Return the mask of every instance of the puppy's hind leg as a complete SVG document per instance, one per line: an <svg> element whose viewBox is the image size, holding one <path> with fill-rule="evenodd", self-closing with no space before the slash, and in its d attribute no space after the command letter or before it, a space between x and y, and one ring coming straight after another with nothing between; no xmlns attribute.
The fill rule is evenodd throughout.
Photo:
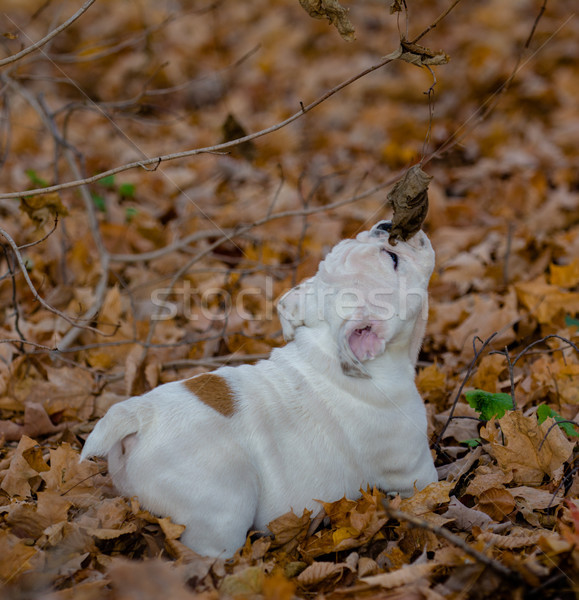
<svg viewBox="0 0 579 600"><path fill-rule="evenodd" d="M183 543L200 554L225 558L231 557L237 549L244 545L247 534L254 522L257 500L257 494L253 494L249 489L245 488L242 493L233 493L222 496L213 496L210 500L210 504L204 514L192 514L187 521L183 521L187 528L181 538ZM191 507L193 512L196 513L195 507Z"/></svg>

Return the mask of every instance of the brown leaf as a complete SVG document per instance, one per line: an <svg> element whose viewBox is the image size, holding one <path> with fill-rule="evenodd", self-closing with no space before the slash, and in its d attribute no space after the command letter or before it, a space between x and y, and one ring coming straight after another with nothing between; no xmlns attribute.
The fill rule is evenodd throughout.
<svg viewBox="0 0 579 600"><path fill-rule="evenodd" d="M528 531L523 533L507 535L502 535L490 532L481 532L476 537L477 540L481 540L498 548L505 549L512 549L536 545L539 540L544 536L551 537L551 532L544 530L540 530L538 531Z"/></svg>
<svg viewBox="0 0 579 600"><path fill-rule="evenodd" d="M515 499L522 498L535 509L539 510L558 505L565 499L548 491L526 486L521 486L514 488L509 488L509 492Z"/></svg>
<svg viewBox="0 0 579 600"><path fill-rule="evenodd" d="M47 370L48 381L38 381L28 394L27 402L41 402L48 414L60 413L65 417L71 417L81 419L87 419L92 415L94 403L94 382L93 377L88 371L67 367L57 369L53 368Z"/></svg>
<svg viewBox="0 0 579 600"><path fill-rule="evenodd" d="M410 498L401 500L400 510L419 517L424 520L435 525L441 526L448 521L448 519L432 511L441 505L450 501L449 492L454 488L454 482L439 481L430 484L422 490L416 493Z"/></svg>
<svg viewBox="0 0 579 600"><path fill-rule="evenodd" d="M315 562L310 565L297 577L297 581L302 585L308 587L313 586L329 579L336 581L340 578L344 570L350 567L345 563L321 562Z"/></svg>
<svg viewBox="0 0 579 600"><path fill-rule="evenodd" d="M262 592L264 577L264 573L262 567L258 566L251 566L237 573L226 576L223 580L219 589L221 594L236 597L234 596L252 597Z"/></svg>
<svg viewBox="0 0 579 600"><path fill-rule="evenodd" d="M326 19L337 28L342 38L348 41L352 41L355 37L355 30L348 16L349 10L341 6L337 0L300 0L300 4L311 17L318 19Z"/></svg>
<svg viewBox="0 0 579 600"><path fill-rule="evenodd" d="M451 58L441 50L436 52L418 44L406 41L407 40L401 40L401 47L399 59L418 66L430 66L446 64Z"/></svg>
<svg viewBox="0 0 579 600"><path fill-rule="evenodd" d="M396 571L362 578L361 581L373 586L378 586L389 589L412 583L419 579L428 575L438 566L436 563L430 562L430 563L407 565Z"/></svg>
<svg viewBox="0 0 579 600"><path fill-rule="evenodd" d="M565 265L550 264L550 283L553 285L566 288L572 288L579 284L579 259L575 258L573 261Z"/></svg>
<svg viewBox="0 0 579 600"><path fill-rule="evenodd" d="M311 511L304 510L302 516L298 517L293 511L284 514L268 524L268 528L274 536L274 540L271 547L280 548L287 552L291 552L305 537L308 531L310 523Z"/></svg>
<svg viewBox="0 0 579 600"><path fill-rule="evenodd" d="M428 185L432 178L423 171L420 165L414 165L398 180L387 196L387 204L393 208L392 226L389 237L390 244L395 245L398 239L405 241L411 238L420 230L428 212Z"/></svg>
<svg viewBox="0 0 579 600"><path fill-rule="evenodd" d="M504 472L513 471L513 480L518 484L536 486L540 485L545 475L552 477L554 472L569 458L573 450L573 444L569 442L559 427L554 427L545 439L549 427L555 422L552 418L546 419L540 426L535 416L525 417L520 411L511 411L498 421L506 440L504 446L497 431L497 424L491 420L480 432L481 436L490 442L490 450Z"/></svg>
<svg viewBox="0 0 579 600"><path fill-rule="evenodd" d="M559 287L545 283L544 276L532 281L517 283L515 286L518 298L525 308L542 324L549 324L560 314L574 314L579 312L579 292L562 291Z"/></svg>
<svg viewBox="0 0 579 600"><path fill-rule="evenodd" d="M186 586L184 567L177 567L172 563L159 559L155 559L144 561L133 561L116 557L108 572L115 598L126 600L165 598L173 600L191 600L199 597Z"/></svg>
<svg viewBox="0 0 579 600"><path fill-rule="evenodd" d="M101 470L96 463L88 461L79 462L79 454L67 443L62 443L56 450L50 450L50 470L40 474L48 490L64 494L72 502L79 506L89 507L95 502L95 477Z"/></svg>
<svg viewBox="0 0 579 600"><path fill-rule="evenodd" d="M68 212L57 192L43 195L23 198L20 199L20 210L28 215L31 220L35 223L37 229L60 216L67 216Z"/></svg>
<svg viewBox="0 0 579 600"><path fill-rule="evenodd" d="M22 573L31 568L30 560L38 551L36 548L26 544L18 538L5 530L0 530L0 556L3 558L0 561L0 582L7 583L18 579Z"/></svg>
<svg viewBox="0 0 579 600"><path fill-rule="evenodd" d="M33 449L37 444L34 440L23 435L12 457L8 471L5 476L0 487L3 490L10 496L27 497L31 495L30 479L39 474L29 463L24 456L25 451Z"/></svg>
<svg viewBox="0 0 579 600"><path fill-rule="evenodd" d="M448 509L444 516L449 519L452 519L457 528L463 531L471 531L472 527L476 526L482 529L486 528L492 523L492 519L488 514L472 508L468 508L453 496Z"/></svg>
<svg viewBox="0 0 579 600"><path fill-rule="evenodd" d="M514 499L508 489L495 487L484 491L479 495L478 500L477 508L484 512L497 522L501 522L505 520L510 513L515 509L516 504Z"/></svg>

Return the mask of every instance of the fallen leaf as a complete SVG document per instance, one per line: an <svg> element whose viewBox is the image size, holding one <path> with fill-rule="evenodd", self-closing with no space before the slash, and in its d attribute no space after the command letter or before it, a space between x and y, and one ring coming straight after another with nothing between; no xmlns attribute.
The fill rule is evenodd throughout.
<svg viewBox="0 0 579 600"><path fill-rule="evenodd" d="M268 528L274 536L274 540L271 547L281 547L284 551L289 552L296 547L305 537L308 531L310 524L311 511L304 510L302 516L298 517L293 511L284 514L268 524Z"/></svg>
<svg viewBox="0 0 579 600"><path fill-rule="evenodd" d="M5 530L0 530L0 556L2 556L0 563L0 581L5 584L17 579L26 571L31 568L30 560L38 551L35 547L28 545L23 541Z"/></svg>
<svg viewBox="0 0 579 600"><path fill-rule="evenodd" d="M360 580L372 586L377 586L389 589L395 588L406 584L415 582L419 579L428 575L437 567L436 563L431 562L421 564L411 565L407 565L394 572L381 574L362 578Z"/></svg>
<svg viewBox="0 0 579 600"><path fill-rule="evenodd" d="M480 433L482 437L490 442L490 450L504 472L513 471L513 482L525 485L536 486L540 485L545 475L551 477L555 471L569 458L573 450L573 446L558 427L554 427L547 436L548 429L555 421L548 418L543 424L539 425L535 416L526 417L518 411L511 411L498 421L506 440L503 446L497 431L497 423L492 421L482 428Z"/></svg>
<svg viewBox="0 0 579 600"><path fill-rule="evenodd" d="M11 459L9 468L1 483L0 488L6 492L10 497L20 497L25 498L31 496L30 480L40 474L32 467L24 455L25 452L31 450L37 446L37 442L26 436L22 436L18 445Z"/></svg>
<svg viewBox="0 0 579 600"><path fill-rule="evenodd" d="M494 487L485 490L478 495L477 508L490 516L494 520L500 523L503 521L512 513L516 506L515 501L509 490L501 487Z"/></svg>

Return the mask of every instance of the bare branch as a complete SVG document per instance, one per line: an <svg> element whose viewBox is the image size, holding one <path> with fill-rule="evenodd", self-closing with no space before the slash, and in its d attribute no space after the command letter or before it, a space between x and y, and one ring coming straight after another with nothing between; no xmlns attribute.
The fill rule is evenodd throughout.
<svg viewBox="0 0 579 600"><path fill-rule="evenodd" d="M475 349L475 353L473 358L467 369L466 373L457 392L454 400L447 420L436 440L434 446L438 447L448 426L453 417L457 405L465 385L468 381L481 354L490 343L499 333L495 332L484 341L483 344L479 350ZM473 339L473 346L474 348L474 343L478 338Z"/></svg>
<svg viewBox="0 0 579 600"><path fill-rule="evenodd" d="M467 554L479 562L490 568L505 578L520 582L521 578L519 574L509 569L497 561L475 549L459 537L442 527L437 526L402 511L389 507L388 503L384 502L383 504L387 514L394 519L408 522L411 526L430 531L436 535L442 537L454 545L460 548Z"/></svg>
<svg viewBox="0 0 579 600"><path fill-rule="evenodd" d="M74 319L47 303L39 294L30 278L24 261L20 253L17 245L13 239L4 229L0 228L0 233L6 240L12 249L21 272L26 282L36 301L38 301L44 308L63 319L70 324L83 329L88 330L102 334L98 329L87 325L81 325L79 322L83 319Z"/></svg>
<svg viewBox="0 0 579 600"><path fill-rule="evenodd" d="M43 38L19 52L15 54L0 60L0 68L9 64L13 63L38 50L71 25L75 21L87 11L96 0L87 0L83 6L67 20Z"/></svg>
<svg viewBox="0 0 579 600"><path fill-rule="evenodd" d="M0 199L12 199L27 196L42 195L53 192L77 187L94 183L104 178L139 167L146 168L152 165L157 168L160 163L202 154L220 152L277 131L297 120L305 114L312 110L343 89L372 72L392 62L394 58L384 57L379 61L327 91L314 101L302 108L293 115L281 122L262 130L231 141L207 147L174 153L132 162L102 172L96 175L42 188L0 194Z"/></svg>

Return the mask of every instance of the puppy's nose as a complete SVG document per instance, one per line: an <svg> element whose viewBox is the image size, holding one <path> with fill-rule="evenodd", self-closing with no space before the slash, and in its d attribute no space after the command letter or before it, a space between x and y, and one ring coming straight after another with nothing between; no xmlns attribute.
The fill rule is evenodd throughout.
<svg viewBox="0 0 579 600"><path fill-rule="evenodd" d="M390 221L384 221L377 225L376 229L386 232L390 232L392 228L392 222Z"/></svg>

